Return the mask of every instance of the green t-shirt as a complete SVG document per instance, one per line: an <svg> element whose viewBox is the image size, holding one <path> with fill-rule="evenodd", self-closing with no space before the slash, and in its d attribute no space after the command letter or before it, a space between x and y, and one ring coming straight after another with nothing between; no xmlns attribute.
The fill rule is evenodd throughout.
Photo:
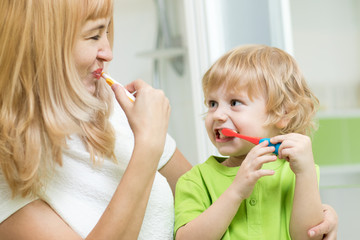
<svg viewBox="0 0 360 240"><path fill-rule="evenodd" d="M287 161L278 159L277 161L269 163L263 165L263 169L271 169L275 170L275 174L271 176L267 176L260 178L256 184L250 197L244 200L241 204L237 213L221 239L252 240L277 240L290 239L289 227L292 208L295 183L295 175L291 170ZM226 158L211 156L205 163L195 166L178 180L176 187L175 200L175 233L182 226L194 219L207 209L232 183L240 167L234 167L230 168L220 164Z"/></svg>

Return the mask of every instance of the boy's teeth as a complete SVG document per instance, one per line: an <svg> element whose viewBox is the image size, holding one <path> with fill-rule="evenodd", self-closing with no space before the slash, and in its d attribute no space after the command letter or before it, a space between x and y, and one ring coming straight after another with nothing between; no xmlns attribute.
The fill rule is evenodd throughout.
<svg viewBox="0 0 360 240"><path fill-rule="evenodd" d="M227 138L227 136L223 135L221 131L219 131L219 138L222 139Z"/></svg>
<svg viewBox="0 0 360 240"><path fill-rule="evenodd" d="M219 133L219 139L223 139L224 137L224 136L221 132L220 130Z"/></svg>
<svg viewBox="0 0 360 240"><path fill-rule="evenodd" d="M218 131L219 135L219 139L223 139L228 138L230 137L223 135L221 130ZM238 131L232 130L233 131L237 133L238 133Z"/></svg>

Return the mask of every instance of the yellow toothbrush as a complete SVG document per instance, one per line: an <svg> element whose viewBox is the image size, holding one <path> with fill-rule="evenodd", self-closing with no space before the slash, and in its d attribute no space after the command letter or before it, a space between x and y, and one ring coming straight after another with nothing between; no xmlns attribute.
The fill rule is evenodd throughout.
<svg viewBox="0 0 360 240"><path fill-rule="evenodd" d="M133 102L135 101L135 97L121 84L109 76L109 75L104 72L102 72L101 75L102 78L105 79L105 80L109 86L111 86L115 83L119 85L125 89L125 92L128 98Z"/></svg>

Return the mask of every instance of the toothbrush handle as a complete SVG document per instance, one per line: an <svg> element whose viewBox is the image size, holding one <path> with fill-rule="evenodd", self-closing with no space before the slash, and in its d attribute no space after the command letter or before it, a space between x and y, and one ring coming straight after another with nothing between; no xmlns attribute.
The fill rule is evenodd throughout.
<svg viewBox="0 0 360 240"><path fill-rule="evenodd" d="M260 143L264 141L268 141L269 145L268 143L268 146L273 146L275 147L275 151L273 153L277 155L278 155L278 151L281 144L281 143L272 144L270 141L270 138L263 138L259 140L259 144Z"/></svg>

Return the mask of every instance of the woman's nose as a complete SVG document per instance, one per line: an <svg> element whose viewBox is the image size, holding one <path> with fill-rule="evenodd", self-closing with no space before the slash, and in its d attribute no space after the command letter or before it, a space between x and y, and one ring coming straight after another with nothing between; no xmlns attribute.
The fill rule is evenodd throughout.
<svg viewBox="0 0 360 240"><path fill-rule="evenodd" d="M98 55L97 57L103 61L109 62L110 61L113 59L112 48L111 50L110 44L107 38L106 38L102 41L100 49L98 51Z"/></svg>

